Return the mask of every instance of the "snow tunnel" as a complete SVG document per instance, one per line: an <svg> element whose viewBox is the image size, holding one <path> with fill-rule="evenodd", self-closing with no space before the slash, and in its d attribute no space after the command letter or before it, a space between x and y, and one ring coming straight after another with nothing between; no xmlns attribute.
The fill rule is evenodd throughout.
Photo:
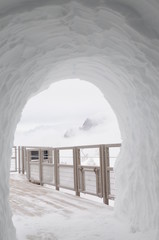
<svg viewBox="0 0 159 240"><path fill-rule="evenodd" d="M159 6L156 0L129 1L121 0L103 0L99 1L89 0L83 1L67 0L53 1L49 0L45 1L37 0L33 1L1 0L0 5L0 107L1 111L0 120L0 151L1 155L0 162L0 239L5 240L16 239L15 232L11 218L11 214L8 202L9 186L9 164L14 133L23 108L29 98L48 87L51 83L68 78L79 78L91 82L101 90L116 114L120 127L123 143L116 169L118 195L117 196L115 211L129 220L133 231L141 231L158 228L159 218L159 152L158 148L159 132L159 83L159 18L158 14Z"/></svg>

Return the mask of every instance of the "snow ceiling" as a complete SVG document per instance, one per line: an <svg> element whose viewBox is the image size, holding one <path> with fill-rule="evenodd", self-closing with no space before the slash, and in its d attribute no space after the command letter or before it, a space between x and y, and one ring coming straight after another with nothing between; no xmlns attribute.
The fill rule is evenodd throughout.
<svg viewBox="0 0 159 240"><path fill-rule="evenodd" d="M15 240L15 233L8 204L9 174L9 168L10 150L13 142L14 132L24 106L27 101L31 96L48 87L51 83L68 78L80 78L94 84L102 91L114 110L118 119L123 141L122 148L116 168L117 177L118 195L116 202L116 213L125 216L129 221L133 231L159 227L159 149L158 145L159 139L159 16L159 4L157 0L84 0L75 1L63 0L31 0L0 0L0 113L0 189L0 240Z"/></svg>

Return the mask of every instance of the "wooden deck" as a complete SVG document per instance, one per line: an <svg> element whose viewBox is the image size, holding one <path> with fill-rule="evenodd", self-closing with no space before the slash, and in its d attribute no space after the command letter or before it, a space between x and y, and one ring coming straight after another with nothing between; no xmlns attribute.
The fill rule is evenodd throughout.
<svg viewBox="0 0 159 240"><path fill-rule="evenodd" d="M20 240L31 239L38 240L42 239L49 240L95 240L99 239L102 240L109 239L113 240L115 239L122 240L127 239L119 229L116 230L114 224L113 209L109 206L103 204L97 203L68 194L56 191L56 190L31 183L26 180L24 175L11 174L10 187L11 190L10 195L10 201L13 214L13 221L17 230L17 239ZM122 226L123 230L124 226Z"/></svg>

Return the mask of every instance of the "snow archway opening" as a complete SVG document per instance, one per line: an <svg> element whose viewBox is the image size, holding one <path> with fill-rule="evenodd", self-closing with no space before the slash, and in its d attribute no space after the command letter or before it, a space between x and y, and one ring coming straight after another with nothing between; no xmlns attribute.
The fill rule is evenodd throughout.
<svg viewBox="0 0 159 240"><path fill-rule="evenodd" d="M124 1L119 0L120 6L114 1L113 5L108 1L85 1L77 1L60 2L54 5L48 1L49 6L38 6L37 2L29 8L29 3L5 14L1 15L0 38L1 42L0 53L0 67L1 71L0 96L1 121L0 129L1 137L0 142L1 162L0 173L1 178L0 185L1 196L0 209L1 214L0 221L0 239L15 239L8 202L9 163L11 148L13 141L14 132L22 110L25 104L30 97L48 86L52 80L56 81L65 78L73 78L78 77L94 84L102 91L116 113L120 128L123 141L121 151L116 169L117 176L118 192L116 204L116 212L128 218L134 231L154 228L158 228L159 218L159 195L158 190L159 168L158 160L159 154L158 146L159 130L158 120L159 116L159 99L158 95L159 89L158 81L159 77L159 54L158 5L156 1L135 1L129 5L124 5Z"/></svg>
<svg viewBox="0 0 159 240"><path fill-rule="evenodd" d="M82 145L110 144L117 143L121 143L121 136L116 116L109 104L99 89L92 84L83 80L77 79L65 79L50 85L49 88L41 92L30 99L25 106L23 110L21 119L17 127L14 138L14 146L29 146L62 147Z"/></svg>

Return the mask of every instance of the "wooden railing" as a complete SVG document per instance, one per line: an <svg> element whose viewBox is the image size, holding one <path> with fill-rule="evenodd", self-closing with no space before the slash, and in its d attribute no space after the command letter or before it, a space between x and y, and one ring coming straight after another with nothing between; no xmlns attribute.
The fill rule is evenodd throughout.
<svg viewBox="0 0 159 240"><path fill-rule="evenodd" d="M18 172L25 174L30 182L37 183L41 185L46 184L50 185L55 186L56 190L62 188L74 191L78 197L82 193L93 195L102 198L105 204L109 204L109 200L115 200L115 187L114 164L118 154L120 150L121 144L104 144L102 145L90 145L86 146L64 147L57 148L43 147L30 147L25 146L19 147L14 147L15 154L17 163L15 165Z"/></svg>

